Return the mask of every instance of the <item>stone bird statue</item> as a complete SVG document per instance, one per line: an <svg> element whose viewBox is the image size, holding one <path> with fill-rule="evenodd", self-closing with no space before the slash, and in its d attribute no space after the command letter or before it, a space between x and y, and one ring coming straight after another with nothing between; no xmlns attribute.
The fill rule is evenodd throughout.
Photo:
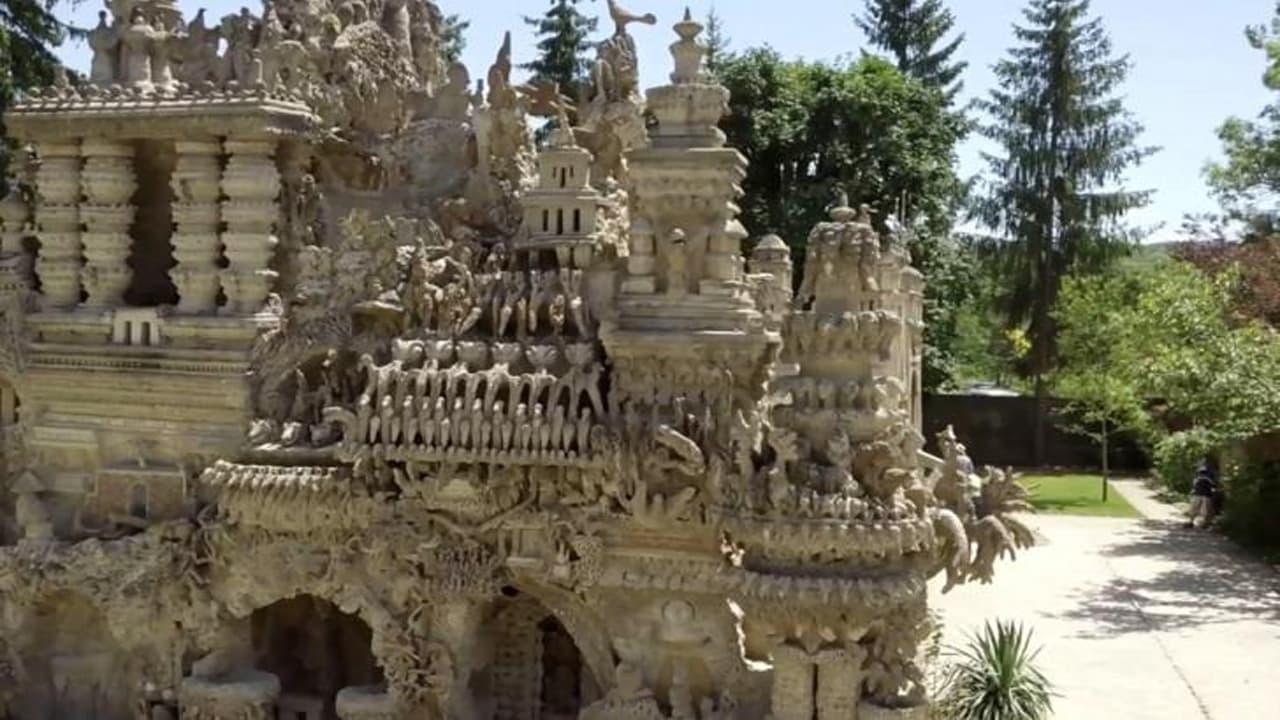
<svg viewBox="0 0 1280 720"><path fill-rule="evenodd" d="M648 13L644 15L638 15L627 11L619 6L615 0L608 0L608 7L610 16L615 24L615 35L622 35L626 34L626 28L629 24L636 23L640 23L648 25L656 25L657 19L653 13Z"/></svg>

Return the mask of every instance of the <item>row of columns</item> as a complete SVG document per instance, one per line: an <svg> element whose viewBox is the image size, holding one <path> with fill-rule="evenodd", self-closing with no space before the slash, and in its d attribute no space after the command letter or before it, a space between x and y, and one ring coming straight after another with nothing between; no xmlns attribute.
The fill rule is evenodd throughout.
<svg viewBox="0 0 1280 720"><path fill-rule="evenodd" d="M277 278L269 267L277 242L274 232L279 213L280 175L275 162L276 142L269 140L225 140L209 138L175 142L176 163L171 177L173 232L170 239L177 266L168 273L179 293L179 314L208 314L216 311L219 289L226 297L225 313L243 315L259 311ZM135 147L129 141L93 140L39 144L34 214L31 218L40 246L35 268L41 280L45 307L70 309L80 305L83 288L86 307L99 309L120 306L133 275L128 263L133 244L130 232L137 209L131 202L138 188L134 159ZM5 211L4 251L17 251L19 216L10 202ZM218 267L225 256L227 267Z"/></svg>
<svg viewBox="0 0 1280 720"><path fill-rule="evenodd" d="M773 665L772 712L773 720L852 720L856 717L863 678L862 662L864 658L859 649L829 648L810 653L799 647L783 644L772 651Z"/></svg>

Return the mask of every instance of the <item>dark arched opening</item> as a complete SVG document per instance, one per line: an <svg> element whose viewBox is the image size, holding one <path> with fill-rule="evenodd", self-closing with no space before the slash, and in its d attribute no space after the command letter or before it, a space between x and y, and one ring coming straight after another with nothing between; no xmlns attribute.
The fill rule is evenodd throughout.
<svg viewBox="0 0 1280 720"><path fill-rule="evenodd" d="M489 686L496 702L494 720L513 720L535 717L545 720L576 720L581 710L599 698L600 690L571 634L550 610L532 597L513 588L504 588L494 623L488 625L495 654Z"/></svg>
<svg viewBox="0 0 1280 720"><path fill-rule="evenodd" d="M254 612L251 618L252 636L256 668L276 674L281 684L280 720L313 720L303 713L320 711L326 720L337 719L334 703L338 691L345 687L382 684L383 677L372 652L372 631L358 616L344 613L331 603L313 596L304 595L277 602Z"/></svg>

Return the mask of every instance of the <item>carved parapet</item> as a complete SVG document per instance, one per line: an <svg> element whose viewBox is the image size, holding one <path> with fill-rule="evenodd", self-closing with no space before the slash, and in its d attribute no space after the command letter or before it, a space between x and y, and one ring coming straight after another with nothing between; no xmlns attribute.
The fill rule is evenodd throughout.
<svg viewBox="0 0 1280 720"><path fill-rule="evenodd" d="M335 703L336 713L341 720L401 720L404 716L404 710L399 702L381 686L345 687L338 692Z"/></svg>
<svg viewBox="0 0 1280 720"><path fill-rule="evenodd" d="M869 509L857 518L837 519L766 517L724 517L720 524L750 551L756 548L767 557L783 560L803 558L815 554L831 559L887 561L916 553L930 553L936 542L933 520L914 517L887 518L877 517Z"/></svg>
<svg viewBox="0 0 1280 720"><path fill-rule="evenodd" d="M280 681L274 674L251 670L241 672L221 678L185 678L180 685L179 698L182 720L224 720L231 717L240 720L274 720L276 713L276 704L281 692Z"/></svg>

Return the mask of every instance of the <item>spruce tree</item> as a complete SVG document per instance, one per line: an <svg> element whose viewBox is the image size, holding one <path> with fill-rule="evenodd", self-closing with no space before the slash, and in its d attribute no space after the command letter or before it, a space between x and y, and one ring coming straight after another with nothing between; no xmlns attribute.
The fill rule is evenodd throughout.
<svg viewBox="0 0 1280 720"><path fill-rule="evenodd" d="M887 52L902 72L941 90L949 100L953 100L963 87L960 77L967 67L967 62L953 61L953 56L964 40L963 33L948 41L946 37L952 32L955 22L954 14L942 4L942 0L867 0L864 15L854 17L855 23L866 34L870 44Z"/></svg>
<svg viewBox="0 0 1280 720"><path fill-rule="evenodd" d="M63 23L52 13L56 0L7 0L0 4L0 118L12 103L15 92L51 84L60 63L53 53L53 48L59 46L69 36L83 36L82 32ZM0 137L0 197L5 193L4 181L9 154L9 143ZM0 135L5 131L0 119Z"/></svg>
<svg viewBox="0 0 1280 720"><path fill-rule="evenodd" d="M1053 366L1056 352L1054 312L1065 275L1101 271L1130 248L1138 236L1123 223L1127 213L1148 203L1150 194L1121 188L1126 172L1156 150L1138 144L1142 130L1117 95L1130 67L1128 56L1116 56L1100 19L1089 17L1089 0L1032 0L1024 12L1025 24L1013 27L1018 44L994 69L1000 85L976 105L987 116L979 131L1000 149L984 155L989 167L974 214L994 235L998 308L1011 328L1025 327L1030 346L1023 371L1033 379L1038 405L1035 450L1037 459L1044 457L1044 425L1047 413L1046 376Z"/></svg>
<svg viewBox="0 0 1280 720"><path fill-rule="evenodd" d="M454 14L445 17L442 24L442 53L447 63L455 63L460 61L467 44L466 32L470 27L470 22L461 19L459 15Z"/></svg>
<svg viewBox="0 0 1280 720"><path fill-rule="evenodd" d="M597 30L598 19L584 15L577 7L582 0L551 0L551 8L541 17L524 17L525 23L535 29L535 34L542 38L537 45L539 56L531 62L521 65L522 69L530 71L529 84L546 85L555 82L568 97L577 97L578 91L586 81L591 63L588 53L592 46L588 37Z"/></svg>
<svg viewBox="0 0 1280 720"><path fill-rule="evenodd" d="M706 49L705 64L708 71L715 73L723 63L729 53L730 38L725 35L723 21L713 5L708 12L705 23L705 41Z"/></svg>

